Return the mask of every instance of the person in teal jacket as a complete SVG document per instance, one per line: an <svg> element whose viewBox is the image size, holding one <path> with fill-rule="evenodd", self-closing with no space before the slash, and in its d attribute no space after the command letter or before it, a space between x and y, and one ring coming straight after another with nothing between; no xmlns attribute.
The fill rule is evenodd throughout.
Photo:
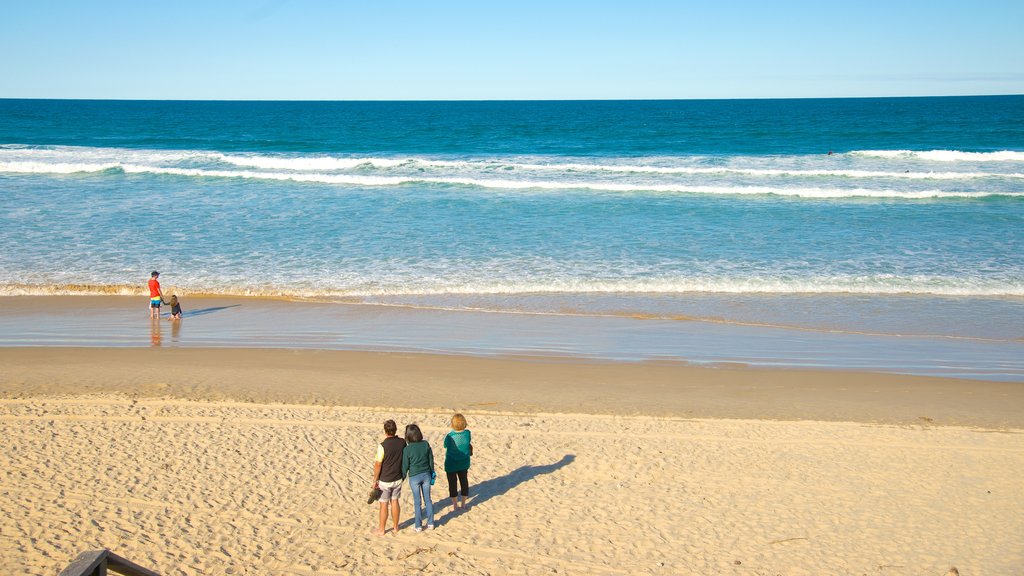
<svg viewBox="0 0 1024 576"><path fill-rule="evenodd" d="M457 511L466 507L466 499L469 495L468 486L468 471L472 454L471 433L467 428L467 422L463 414L457 413L452 416L451 421L452 430L447 434L444 440L444 447L446 451L444 468L446 472L453 509ZM461 491L457 490L457 480L461 487Z"/></svg>
<svg viewBox="0 0 1024 576"><path fill-rule="evenodd" d="M430 491L434 476L434 461L431 446L424 439L419 427L415 423L405 426L405 439L407 444L403 451L402 460L402 475L408 478L414 501L415 532L422 532L421 497L425 504L426 530L434 530L434 518L432 502Z"/></svg>

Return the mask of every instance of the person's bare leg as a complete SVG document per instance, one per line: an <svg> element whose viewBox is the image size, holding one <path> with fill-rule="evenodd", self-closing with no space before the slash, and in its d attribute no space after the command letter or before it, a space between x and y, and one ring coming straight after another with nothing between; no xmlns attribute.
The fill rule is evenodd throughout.
<svg viewBox="0 0 1024 576"><path fill-rule="evenodd" d="M452 497L451 500L453 510L458 510L458 501L457 497Z"/></svg>
<svg viewBox="0 0 1024 576"><path fill-rule="evenodd" d="M400 507L400 503L397 499L391 501L391 508L393 524L393 535L397 534L399 530Z"/></svg>
<svg viewBox="0 0 1024 576"><path fill-rule="evenodd" d="M386 524L388 516L388 503L384 502L379 502L379 528L374 533L375 535L382 536L384 535L386 528Z"/></svg>

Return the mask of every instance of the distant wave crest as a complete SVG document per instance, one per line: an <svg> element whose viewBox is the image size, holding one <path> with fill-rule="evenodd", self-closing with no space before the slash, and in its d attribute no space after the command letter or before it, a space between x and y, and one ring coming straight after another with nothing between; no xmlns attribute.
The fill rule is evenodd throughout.
<svg viewBox="0 0 1024 576"><path fill-rule="evenodd" d="M823 199L856 198L930 199L937 198L982 198L994 196L1024 196L1024 192L1018 193L999 193L946 191L937 189L906 191L886 189L851 188L810 188L759 186L719 186L676 184L621 183L578 180L523 180L439 177L387 176L309 173L211 170L147 166L130 164L65 164L45 165L18 163L0 163L0 171L64 174L87 172L121 171L130 174L154 174L214 178L233 178L350 185L373 187L391 187L417 183L457 185L504 190L586 190L627 193L635 192L678 193L730 195L773 195Z"/></svg>
<svg viewBox="0 0 1024 576"><path fill-rule="evenodd" d="M592 172L603 173L682 175L741 175L771 177L791 176L805 177L886 178L912 179L961 180L996 177L1024 179L1024 173L932 172L908 171L886 171L855 169L749 168L718 166L705 167L685 166L665 166L640 164L572 163L555 162L547 163L518 162L502 159L486 159L455 161L414 158L386 158L364 157L349 158L327 157L281 157L261 155L232 155L218 154L214 157L222 162L244 167L301 171L318 170L337 170L363 168L385 169L406 166L412 168L449 168L475 170L585 173Z"/></svg>
<svg viewBox="0 0 1024 576"><path fill-rule="evenodd" d="M885 158L908 158L940 162L1024 162L1024 151L1011 151L975 152L948 150L914 151L908 150L861 150L848 153L854 156Z"/></svg>

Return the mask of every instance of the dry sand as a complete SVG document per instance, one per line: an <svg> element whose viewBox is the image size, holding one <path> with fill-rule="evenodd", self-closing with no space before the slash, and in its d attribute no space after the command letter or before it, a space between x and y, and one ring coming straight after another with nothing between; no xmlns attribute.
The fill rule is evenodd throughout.
<svg viewBox="0 0 1024 576"><path fill-rule="evenodd" d="M103 547L166 574L788 574L944 575L954 565L963 574L1024 574L1024 405L1019 385L842 373L783 372L662 366L307 351L44 349L0 349L0 422L5 444L0 459L0 568L5 573L55 574L81 551ZM412 533L409 490L402 500L405 529L393 537L373 538L377 507L364 503L383 419L420 423L440 460L447 419L454 408L466 412L475 437L469 512L453 516L440 478L434 496L440 526L434 532Z"/></svg>

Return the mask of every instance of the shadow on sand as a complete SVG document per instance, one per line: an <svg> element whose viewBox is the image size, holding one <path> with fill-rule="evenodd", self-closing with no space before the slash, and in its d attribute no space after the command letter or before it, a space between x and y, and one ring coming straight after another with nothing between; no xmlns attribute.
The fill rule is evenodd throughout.
<svg viewBox="0 0 1024 576"><path fill-rule="evenodd" d="M560 460L552 464L535 466L523 466L503 476L486 480L475 486L470 485L471 505L475 507L493 498L501 496L519 485L542 475L554 472L572 463L575 459L575 455L567 454Z"/></svg>
<svg viewBox="0 0 1024 576"><path fill-rule="evenodd" d="M494 498L502 496L514 488L539 476L552 473L572 463L575 459L575 455L567 454L557 462L548 465L528 466L523 466L514 470L503 476L486 480L475 486L472 482L472 474L470 474L470 504L474 508ZM448 491L447 480L442 470L438 470L438 479L431 493L434 504L435 517L439 524L446 523L459 514L454 509L450 509L444 516L440 516L440 511L445 508L450 508L450 499L447 495ZM404 528L411 526L413 522L412 518L399 524Z"/></svg>
<svg viewBox="0 0 1024 576"><path fill-rule="evenodd" d="M187 318L209 314L221 311L227 309L241 306L241 304L234 304L234 305L214 307L195 310L186 311L182 313L182 318Z"/></svg>

